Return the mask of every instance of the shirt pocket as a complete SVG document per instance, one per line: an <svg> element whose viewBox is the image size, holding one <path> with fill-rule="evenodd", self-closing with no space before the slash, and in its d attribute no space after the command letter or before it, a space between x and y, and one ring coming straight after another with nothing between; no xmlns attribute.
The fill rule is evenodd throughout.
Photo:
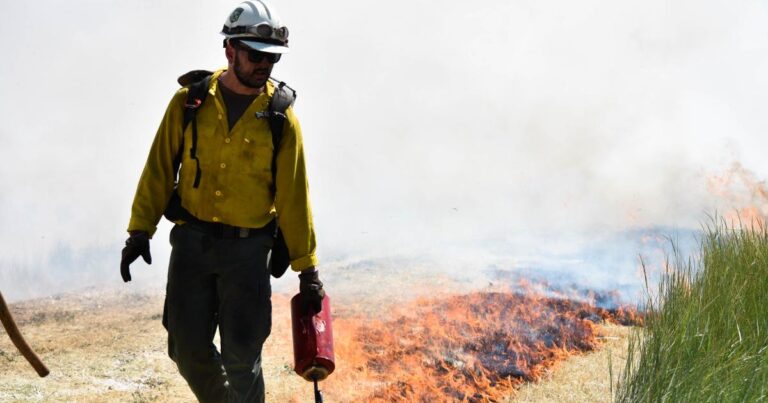
<svg viewBox="0 0 768 403"><path fill-rule="evenodd" d="M265 178L271 179L271 167L273 148L271 142L267 142L263 139L249 134L246 134L242 139L239 156L240 164L244 172L256 175Z"/></svg>

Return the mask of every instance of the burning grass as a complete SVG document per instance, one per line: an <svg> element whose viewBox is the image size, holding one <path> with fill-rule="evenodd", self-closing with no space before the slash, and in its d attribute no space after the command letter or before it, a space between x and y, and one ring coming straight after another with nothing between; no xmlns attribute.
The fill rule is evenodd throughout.
<svg viewBox="0 0 768 403"><path fill-rule="evenodd" d="M724 223L711 227L701 241L701 255L695 263L677 257L669 275L661 282L657 298L649 300L645 328L637 332L630 340L627 365L615 400L622 402L674 401L695 402L751 402L768 400L768 317L766 309L768 305L768 229L761 220L760 226L747 229L733 229Z"/></svg>
<svg viewBox="0 0 768 403"><path fill-rule="evenodd" d="M321 384L328 402L395 401L506 401L524 381L552 378L554 364L565 357L602 346L603 322L635 323L638 319L631 310L608 310L594 307L591 303L542 296L533 290L522 292L480 292L463 295L453 294L401 301L398 311L376 299L334 299L337 371ZM95 291L11 304L15 316L29 342L52 371L47 378L37 378L6 337L0 333L0 401L16 402L39 401L74 401L85 402L128 401L189 402L195 399L167 356L166 335L160 321L163 295ZM267 402L303 402L312 400L311 385L293 373L288 295L274 294L273 332L265 347L263 367L267 384ZM571 386L565 387L569 401L595 401L595 394L609 398L608 377L601 371L609 365L603 354L580 378L583 385L592 385L588 391L575 391ZM544 402L566 400L552 399L552 387L545 391L527 393L525 401ZM610 300L610 296L585 293L581 296L596 301ZM362 308L375 306L379 320L371 319L372 313Z"/></svg>
<svg viewBox="0 0 768 403"><path fill-rule="evenodd" d="M522 382L540 380L545 370L572 354L595 350L599 344L596 322L632 324L640 320L634 310L627 309L607 310L582 302L517 293L481 292L435 300L419 300L394 319L349 325L354 342L346 345L356 347L358 351L340 350L362 378L366 378L376 385L369 395L360 399L368 401L494 401L510 394Z"/></svg>

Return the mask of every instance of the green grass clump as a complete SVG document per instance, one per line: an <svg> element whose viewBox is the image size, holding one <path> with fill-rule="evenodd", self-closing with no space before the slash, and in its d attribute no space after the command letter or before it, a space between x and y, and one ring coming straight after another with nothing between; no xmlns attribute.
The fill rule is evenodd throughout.
<svg viewBox="0 0 768 403"><path fill-rule="evenodd" d="M616 402L768 402L768 228L735 229L725 224L716 223L704 230L700 245L700 256L694 260L684 260L676 251L674 261L660 283L658 295L648 299L645 327L636 331L630 339L627 364L614 395Z"/></svg>

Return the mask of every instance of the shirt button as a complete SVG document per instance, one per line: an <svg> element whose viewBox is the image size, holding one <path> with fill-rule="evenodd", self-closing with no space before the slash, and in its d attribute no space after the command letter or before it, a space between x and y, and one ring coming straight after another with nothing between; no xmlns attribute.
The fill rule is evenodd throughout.
<svg viewBox="0 0 768 403"><path fill-rule="evenodd" d="M219 220L219 218L214 216L212 219L214 222L218 222Z"/></svg>
<svg viewBox="0 0 768 403"><path fill-rule="evenodd" d="M226 168L226 164L225 163L221 163L220 166L222 168Z"/></svg>
<svg viewBox="0 0 768 403"><path fill-rule="evenodd" d="M218 119L221 120L222 119L222 115L220 114L218 114Z"/></svg>
<svg viewBox="0 0 768 403"><path fill-rule="evenodd" d="M229 143L231 142L231 138L227 137L226 139L225 137L225 143Z"/></svg>
<svg viewBox="0 0 768 403"><path fill-rule="evenodd" d="M222 194L222 192L218 190L216 192L215 190L215 195L217 196L221 196Z"/></svg>

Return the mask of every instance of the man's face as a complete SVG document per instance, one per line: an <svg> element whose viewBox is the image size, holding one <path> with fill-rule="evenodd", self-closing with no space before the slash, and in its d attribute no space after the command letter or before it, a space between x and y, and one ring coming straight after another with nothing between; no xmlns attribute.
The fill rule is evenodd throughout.
<svg viewBox="0 0 768 403"><path fill-rule="evenodd" d="M264 86L271 74L272 69L274 65L267 57L262 57L255 63L249 55L249 50L242 45L234 44L233 49L234 53L232 63L232 69L240 82L247 87L256 89Z"/></svg>

